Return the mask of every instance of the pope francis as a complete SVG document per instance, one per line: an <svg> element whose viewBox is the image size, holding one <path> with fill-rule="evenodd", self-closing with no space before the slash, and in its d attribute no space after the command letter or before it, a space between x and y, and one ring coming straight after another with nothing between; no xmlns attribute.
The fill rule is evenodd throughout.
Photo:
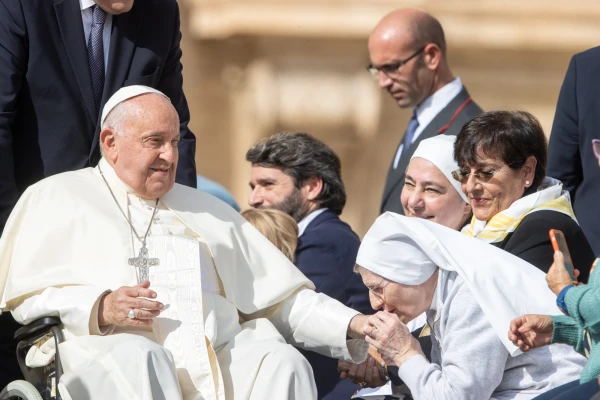
<svg viewBox="0 0 600 400"><path fill-rule="evenodd" d="M314 293L312 284L272 244L226 204L209 195L174 183L178 158L179 122L176 111L164 94L148 87L133 86L120 89L107 103L102 114L100 139L103 157L97 167L56 175L31 186L23 195L9 219L0 242L0 309L11 312L18 322L26 324L42 316L60 316L66 340L59 347L64 373L57 387L64 399L315 399L316 393L310 365L290 344L336 358L362 362L367 353L362 330L367 318L322 294ZM33 349L28 356L29 365L48 363L53 349Z"/></svg>

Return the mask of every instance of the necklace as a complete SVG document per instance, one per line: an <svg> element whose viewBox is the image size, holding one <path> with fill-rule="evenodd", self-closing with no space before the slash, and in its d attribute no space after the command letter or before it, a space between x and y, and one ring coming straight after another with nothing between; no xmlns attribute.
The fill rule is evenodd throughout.
<svg viewBox="0 0 600 400"><path fill-rule="evenodd" d="M149 224L143 237L138 235L133 225L119 204L99 165L98 164L98 169L113 199L117 205L121 213L130 226L135 237L141 242L142 246L139 251L138 257L128 258L128 264L135 267L139 270L139 275L138 279L140 283L149 279L149 267L159 265L159 258L148 258L148 250L146 246L146 240L153 222L158 206L159 200L157 197L155 206Z"/></svg>

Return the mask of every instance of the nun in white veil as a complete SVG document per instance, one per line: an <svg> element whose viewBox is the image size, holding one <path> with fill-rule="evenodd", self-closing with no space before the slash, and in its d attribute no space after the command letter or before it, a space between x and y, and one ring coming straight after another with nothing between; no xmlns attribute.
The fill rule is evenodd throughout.
<svg viewBox="0 0 600 400"><path fill-rule="evenodd" d="M552 345L524 354L508 340L507 333L511 319L526 313L558 314L553 295L546 285L544 274L535 267L508 253L443 226L425 220L386 213L377 219L363 240L357 258L357 266L364 283L371 290L371 301L384 310L372 316L364 329L368 342L375 346L387 364L399 366L398 374L411 391L415 400L470 399L530 399L547 390L578 378L586 360L566 345ZM424 312L427 316L432 334L431 362L424 357L417 340L410 333L404 324Z"/></svg>
<svg viewBox="0 0 600 400"><path fill-rule="evenodd" d="M453 156L456 136L439 135L421 141L410 161L406 170L405 182L401 194L401 202L405 216L427 219L445 226L459 231L470 221L472 214L472 209L467 197L462 190L461 184L452 177L452 172L459 168Z"/></svg>

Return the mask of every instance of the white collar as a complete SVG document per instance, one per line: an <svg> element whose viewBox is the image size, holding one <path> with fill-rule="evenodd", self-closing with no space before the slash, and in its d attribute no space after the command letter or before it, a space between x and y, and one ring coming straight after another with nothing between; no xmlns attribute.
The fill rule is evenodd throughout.
<svg viewBox="0 0 600 400"><path fill-rule="evenodd" d="M298 224L298 237L302 236L302 235L309 224L317 217L322 213L328 209L326 208L322 208L312 212L302 219Z"/></svg>
<svg viewBox="0 0 600 400"><path fill-rule="evenodd" d="M135 194L134 190L130 186L126 184L119 178L114 169L104 157L102 157L97 166L96 169L101 170L103 175L110 186L114 190L122 190L129 194Z"/></svg>
<svg viewBox="0 0 600 400"><path fill-rule="evenodd" d="M462 91L463 87L461 79L457 76L455 79L438 90L426 99L419 105L416 108L417 119L420 127L425 127Z"/></svg>
<svg viewBox="0 0 600 400"><path fill-rule="evenodd" d="M81 11L85 10L92 7L96 4L94 0L79 0L80 4L80 7Z"/></svg>

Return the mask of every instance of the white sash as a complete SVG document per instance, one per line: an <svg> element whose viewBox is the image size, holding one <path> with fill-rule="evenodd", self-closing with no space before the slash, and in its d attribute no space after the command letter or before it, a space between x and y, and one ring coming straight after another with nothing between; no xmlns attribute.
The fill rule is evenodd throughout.
<svg viewBox="0 0 600 400"><path fill-rule="evenodd" d="M219 399L218 393L223 394L223 389L215 386L222 386L221 376L215 377L214 373L221 374L213 351L206 337L202 293L200 243L195 238L174 235L162 236L148 236L149 256L160 258L160 265L149 267L149 276L152 290L156 291L158 300L166 307L154 321L152 327L157 342L173 353L177 370L186 369L194 385L204 399Z"/></svg>

